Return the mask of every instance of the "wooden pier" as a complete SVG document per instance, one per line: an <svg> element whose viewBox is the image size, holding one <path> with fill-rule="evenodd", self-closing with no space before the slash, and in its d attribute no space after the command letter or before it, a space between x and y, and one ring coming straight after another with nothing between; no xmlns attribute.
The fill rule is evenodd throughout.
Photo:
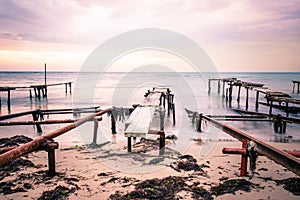
<svg viewBox="0 0 300 200"><path fill-rule="evenodd" d="M237 98L237 102L240 103L240 94L242 86L246 91L245 108L245 110L248 110L249 106L249 90L256 92L255 105L256 110L258 110L259 106L259 97L260 93L265 94L266 101L266 105L270 106L269 107L269 114L272 114L273 102L277 102L279 105L278 107L283 108L281 105L283 102L285 105L284 109L285 111L287 116L289 116L290 111L293 110L297 111L299 110L300 112L300 107L294 107L291 109L290 104L295 104L299 105L300 104L300 100L298 99L293 98L288 94L283 92L270 89L266 87L264 87L264 84L249 82L243 81L236 78L213 78L208 80L208 92L210 95L211 91L211 83L212 81L216 81L218 82L217 87L218 94L220 94L221 82L223 83L222 96L224 98L231 103L232 99L233 90L233 86L238 88ZM299 82L297 81L293 81L294 85ZM226 88L225 84L227 84L229 88Z"/></svg>
<svg viewBox="0 0 300 200"><path fill-rule="evenodd" d="M50 87L56 86L65 85L65 91L66 95L68 92L68 88L69 88L69 92L71 95L72 87L72 83L74 82L65 82L61 83L57 83L44 85L36 85L24 86L6 87L0 87L0 92L7 92L7 104L8 110L10 113L11 107L11 91L16 91L22 89L29 89L29 97L32 98L33 98L33 94L32 94L34 91L34 96L36 99L47 98L48 94L48 92L47 88ZM2 105L1 98L0 96L0 98L0 110Z"/></svg>
<svg viewBox="0 0 300 200"><path fill-rule="evenodd" d="M198 122L198 131L200 132L202 131L201 126L202 122L205 121L220 129L226 133L239 140L243 143L242 149L235 149L228 151L228 149L223 149L223 153L240 154L242 155L241 166L241 176L246 175L247 167L247 160L249 156L250 162L250 167L253 174L255 169L256 161L258 155L263 155L283 166L295 173L295 174L300 175L300 160L297 158L298 154L296 154L281 150L276 148L271 145L264 142L256 138L251 136L248 134L229 125L216 120L211 117L199 113L200 118Z"/></svg>
<svg viewBox="0 0 300 200"><path fill-rule="evenodd" d="M300 93L300 87L299 89L300 81L297 81L296 80L292 81L293 84L292 91L294 94L295 87L297 84L297 93Z"/></svg>
<svg viewBox="0 0 300 200"><path fill-rule="evenodd" d="M164 125L164 120L166 113L165 114L166 102L167 99L168 115L170 115L170 110L174 111L173 112L173 125L175 125L175 106L173 101L174 97L171 92L168 88L153 88L153 90L146 92L144 101L139 105L138 104L131 114L125 125L126 129L125 128L124 134L128 139L128 152L131 152L131 138L141 137L145 137L149 134L156 134L160 135L160 155L164 153L165 140Z"/></svg>

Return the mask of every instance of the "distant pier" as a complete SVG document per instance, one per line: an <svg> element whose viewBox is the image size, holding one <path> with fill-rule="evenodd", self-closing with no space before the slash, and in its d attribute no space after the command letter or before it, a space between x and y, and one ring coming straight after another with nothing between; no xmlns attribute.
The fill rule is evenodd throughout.
<svg viewBox="0 0 300 200"><path fill-rule="evenodd" d="M257 92L256 93L255 107L258 111L259 103L259 94L262 93L266 95L265 97L267 102L263 104L269 105L269 114L272 115L272 108L275 107L285 110L287 117L292 109L297 112L300 111L300 107L288 107L292 104L300 104L300 100L292 97L288 94L283 92L270 89L264 86L264 84L249 82L243 81L236 78L214 78L208 80L208 93L211 94L211 81L218 81L217 88L218 94L220 94L221 82L223 87L222 90L222 97L231 103L232 99L233 88L234 86L238 88L237 101L240 102L240 97L241 87L245 88L246 92L246 96L245 109L247 112L249 105L249 90ZM293 93L296 84L298 84L298 93L299 91L299 81L293 81ZM273 102L278 102L279 105L273 105ZM227 89L225 86L226 82L229 86ZM280 105L285 102L285 106Z"/></svg>

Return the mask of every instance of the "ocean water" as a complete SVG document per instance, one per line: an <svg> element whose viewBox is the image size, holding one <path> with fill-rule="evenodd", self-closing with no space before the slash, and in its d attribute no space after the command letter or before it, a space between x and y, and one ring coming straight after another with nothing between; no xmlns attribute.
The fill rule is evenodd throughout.
<svg viewBox="0 0 300 200"><path fill-rule="evenodd" d="M137 72L133 73L113 72L109 72L100 74L96 73L87 73L79 74L76 72L47 72L47 84L68 82L72 81L72 93L65 93L65 86L63 85L48 87L48 98L37 99L35 98L29 99L29 89L18 89L11 92L11 106L10 113L7 107L7 92L0 92L2 105L0 111L0 115L38 109L72 108L96 106L107 107L113 106L120 107L129 107L133 104L142 102L144 93L153 87L169 87L175 95L176 115L176 127L170 126L170 133L185 134L195 137L199 136L209 139L231 139L231 137L219 131L208 126L204 126L204 133L196 133L195 127L187 116L184 108L206 114L236 114L231 108L245 109L245 97L246 91L241 90L241 99L239 105L236 100L237 88L233 89L233 100L230 106L221 96L217 92L217 82L213 82L211 86L211 94L208 95L208 78L230 77L234 77L244 81L248 81L265 84L266 87L275 90L285 92L296 98L300 98L300 94L292 93L292 80L300 80L300 73L199 73L171 73ZM274 133L272 123L268 122L225 122L231 125L265 141L288 142L300 142L299 125L293 124L287 124L287 134L280 134ZM44 84L44 72L0 72L0 87L9 86L24 86ZM5 137L19 134L23 134L33 137L38 136L33 126L15 126L13 127L0 127L0 137ZM255 91L249 91L249 111L255 111ZM45 134L64 125L42 125ZM51 119L73 118L73 115L54 116L46 116ZM269 107L260 104L258 112L268 113ZM33 120L29 116L9 120ZM117 122L118 130L121 131L124 127L121 122ZM273 108L273 113L286 114L280 110ZM70 140L73 136L59 136L64 140ZM289 117L295 117L299 118L300 114L291 113ZM261 93L259 101L266 102L264 97Z"/></svg>

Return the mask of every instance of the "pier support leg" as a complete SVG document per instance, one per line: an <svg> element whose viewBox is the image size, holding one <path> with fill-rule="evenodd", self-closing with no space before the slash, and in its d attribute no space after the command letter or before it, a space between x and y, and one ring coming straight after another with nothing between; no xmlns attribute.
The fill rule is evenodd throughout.
<svg viewBox="0 0 300 200"><path fill-rule="evenodd" d="M222 80L218 80L218 90L217 91L219 95L220 93L220 89L221 85L220 81Z"/></svg>
<svg viewBox="0 0 300 200"><path fill-rule="evenodd" d="M222 94L223 99L225 96L225 81L223 81Z"/></svg>
<svg viewBox="0 0 300 200"><path fill-rule="evenodd" d="M68 83L69 85L69 92L71 95L72 91L72 85L71 87L72 83Z"/></svg>
<svg viewBox="0 0 300 200"><path fill-rule="evenodd" d="M202 124L202 115L204 114L200 113L199 115L199 119L198 123L197 132L202 132L201 128Z"/></svg>
<svg viewBox="0 0 300 200"><path fill-rule="evenodd" d="M293 94L294 92L295 86L295 82L293 82L292 91Z"/></svg>
<svg viewBox="0 0 300 200"><path fill-rule="evenodd" d="M39 97L38 96L37 93L36 88L34 88L35 98Z"/></svg>
<svg viewBox="0 0 300 200"><path fill-rule="evenodd" d="M159 149L159 153L160 157L162 155L164 155L165 151L165 134L162 130L159 134L160 134L160 138L159 143L160 141L159 146L160 144Z"/></svg>
<svg viewBox="0 0 300 200"><path fill-rule="evenodd" d="M226 90L226 97L225 98L227 102L228 100L228 87Z"/></svg>
<svg viewBox="0 0 300 200"><path fill-rule="evenodd" d="M240 100L240 96L241 86L239 84L238 88L238 92L237 101L239 104Z"/></svg>
<svg viewBox="0 0 300 200"><path fill-rule="evenodd" d="M258 110L259 104L258 99L259 101L259 91L256 91L256 112Z"/></svg>
<svg viewBox="0 0 300 200"><path fill-rule="evenodd" d="M249 88L246 88L246 112L248 110L248 106L249 94Z"/></svg>
<svg viewBox="0 0 300 200"><path fill-rule="evenodd" d="M300 93L300 88L299 87L300 83L298 83L297 92L298 93Z"/></svg>
<svg viewBox="0 0 300 200"><path fill-rule="evenodd" d="M8 94L7 101L8 112L10 113L11 109L11 102L10 95L11 97L10 92L10 90L7 90Z"/></svg>
<svg viewBox="0 0 300 200"><path fill-rule="evenodd" d="M39 116L37 112L33 112L35 113L32 113L33 119L33 121L38 121ZM38 133L42 133L42 129L40 125L41 124L36 124L37 131Z"/></svg>
<svg viewBox="0 0 300 200"><path fill-rule="evenodd" d="M55 165L55 149L49 149L48 152L48 162L49 176L54 176L56 172Z"/></svg>
<svg viewBox="0 0 300 200"><path fill-rule="evenodd" d="M170 116L171 103L170 100L170 95L168 95L168 116Z"/></svg>
<svg viewBox="0 0 300 200"><path fill-rule="evenodd" d="M285 108L286 112L286 117L290 116L289 115L289 111L288 102L286 102L286 110Z"/></svg>
<svg viewBox="0 0 300 200"><path fill-rule="evenodd" d="M175 109L175 105L176 104L172 103L173 117L173 126L175 126L176 122Z"/></svg>
<svg viewBox="0 0 300 200"><path fill-rule="evenodd" d="M164 119L165 115L164 117L165 113L165 110L164 109L159 111L160 115L160 130L164 130Z"/></svg>
<svg viewBox="0 0 300 200"><path fill-rule="evenodd" d="M210 96L211 88L211 79L209 79L208 82L208 93Z"/></svg>
<svg viewBox="0 0 300 200"><path fill-rule="evenodd" d="M38 99L42 98L41 97L41 95L40 88L37 88L38 94Z"/></svg>
<svg viewBox="0 0 300 200"><path fill-rule="evenodd" d="M230 83L229 92L229 102L233 101L232 100L232 97L233 87L232 83Z"/></svg>
<svg viewBox="0 0 300 200"><path fill-rule="evenodd" d="M29 91L30 99L32 99L32 92L30 88Z"/></svg>
<svg viewBox="0 0 300 200"><path fill-rule="evenodd" d="M94 122L94 127L93 140L92 144L95 144L93 145L97 144L97 139L98 125L98 121L95 117Z"/></svg>
<svg viewBox="0 0 300 200"><path fill-rule="evenodd" d="M269 115L272 115L272 113L273 101L270 101L269 108Z"/></svg>
<svg viewBox="0 0 300 200"><path fill-rule="evenodd" d="M128 152L131 152L132 151L131 146L131 137L128 137Z"/></svg>
<svg viewBox="0 0 300 200"><path fill-rule="evenodd" d="M67 83L65 83L65 92L67 95Z"/></svg>
<svg viewBox="0 0 300 200"><path fill-rule="evenodd" d="M115 118L112 112L111 114L111 126L112 134L116 134L117 133L116 130L116 123Z"/></svg>
<svg viewBox="0 0 300 200"><path fill-rule="evenodd" d="M248 156L243 154L242 153L241 159L241 163L240 176L245 176L247 172L247 160ZM242 140L242 148L246 148L247 144L247 140Z"/></svg>

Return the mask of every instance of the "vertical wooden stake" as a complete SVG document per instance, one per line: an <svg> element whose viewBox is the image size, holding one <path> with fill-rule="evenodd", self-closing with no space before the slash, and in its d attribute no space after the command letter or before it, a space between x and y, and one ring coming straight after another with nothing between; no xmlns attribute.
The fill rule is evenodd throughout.
<svg viewBox="0 0 300 200"><path fill-rule="evenodd" d="M131 152L132 151L131 146L131 137L128 137L128 152Z"/></svg>
<svg viewBox="0 0 300 200"><path fill-rule="evenodd" d="M269 115L272 115L272 113L273 101L271 99L269 107Z"/></svg>
<svg viewBox="0 0 300 200"><path fill-rule="evenodd" d="M239 104L240 101L240 95L241 85L239 85L238 88L238 95L237 100Z"/></svg>
<svg viewBox="0 0 300 200"><path fill-rule="evenodd" d="M175 105L176 104L172 103L173 113L173 125L174 127L176 123L175 110Z"/></svg>
<svg viewBox="0 0 300 200"><path fill-rule="evenodd" d="M97 139L98 125L98 121L95 117L94 122L94 127L93 142L91 143L96 144L97 144Z"/></svg>
<svg viewBox="0 0 300 200"><path fill-rule="evenodd" d="M67 83L65 83L65 92L67 95Z"/></svg>
<svg viewBox="0 0 300 200"><path fill-rule="evenodd" d="M71 85L72 83L70 81L69 86L69 91L70 95L72 92L71 88L72 86Z"/></svg>
<svg viewBox="0 0 300 200"><path fill-rule="evenodd" d="M249 156L242 154L241 159L241 163L240 176L245 176L247 172L247 157ZM242 148L246 148L247 144L247 140L242 140Z"/></svg>
<svg viewBox="0 0 300 200"><path fill-rule="evenodd" d="M225 95L225 81L223 81L223 85L222 96L224 99Z"/></svg>
<svg viewBox="0 0 300 200"><path fill-rule="evenodd" d="M112 112L111 114L111 126L112 134L116 134L117 133L116 130L116 123L115 118Z"/></svg>
<svg viewBox="0 0 300 200"><path fill-rule="evenodd" d="M297 83L293 82L292 93L294 93L295 85Z"/></svg>
<svg viewBox="0 0 300 200"><path fill-rule="evenodd" d="M211 90L211 79L209 79L208 82L208 94L210 94Z"/></svg>
<svg viewBox="0 0 300 200"><path fill-rule="evenodd" d="M11 99L10 95L10 91L8 88L7 93L8 91L7 103L9 113L11 109L11 101L10 97Z"/></svg>
<svg viewBox="0 0 300 200"><path fill-rule="evenodd" d="M200 113L199 116L199 120L197 130L198 132L202 132L201 128L202 122L202 115L204 114Z"/></svg>
<svg viewBox="0 0 300 200"><path fill-rule="evenodd" d="M165 152L165 134L162 130L162 132L160 132L160 144L159 155L163 155Z"/></svg>
<svg viewBox="0 0 300 200"><path fill-rule="evenodd" d="M46 63L44 64L44 68L45 78L44 76L45 80L44 79L45 82L45 92L44 97L48 98L47 97L47 70Z"/></svg>
<svg viewBox="0 0 300 200"><path fill-rule="evenodd" d="M289 111L288 102L286 102L286 117L290 116L289 115Z"/></svg>
<svg viewBox="0 0 300 200"><path fill-rule="evenodd" d="M220 81L222 80L218 80L218 91L217 91L219 95L220 93L220 86L221 88Z"/></svg>
<svg viewBox="0 0 300 200"><path fill-rule="evenodd" d="M31 89L29 89L30 99L32 99L32 94Z"/></svg>
<svg viewBox="0 0 300 200"><path fill-rule="evenodd" d="M246 112L248 110L248 106L249 94L249 89L247 86L246 91Z"/></svg>
<svg viewBox="0 0 300 200"><path fill-rule="evenodd" d="M258 99L259 101L259 91L257 89L256 94L256 112L258 110L259 104Z"/></svg>

